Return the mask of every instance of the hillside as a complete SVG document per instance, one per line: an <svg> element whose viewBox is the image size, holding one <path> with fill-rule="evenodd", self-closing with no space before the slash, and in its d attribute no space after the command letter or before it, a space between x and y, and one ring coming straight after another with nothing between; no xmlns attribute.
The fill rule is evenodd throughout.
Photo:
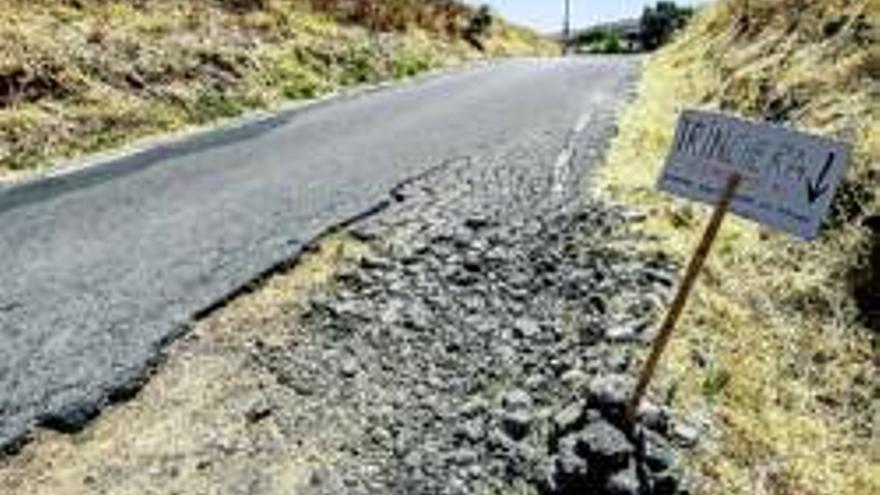
<svg viewBox="0 0 880 495"><path fill-rule="evenodd" d="M877 198L880 163L880 2L873 0L727 0L705 9L678 40L648 61L638 97L623 119L604 182L615 198L646 206L651 213L647 228L661 239L653 245L685 260L705 223L707 211L653 192L653 185L671 141L675 120L681 109L699 107L734 112L853 142L856 152L847 182L837 199L832 218L819 242L805 243L736 219L728 222L689 308L655 393L662 394L709 427L710 439L692 458L699 494L866 495L880 492L880 452L877 448L877 315L880 290L880 242L877 237Z"/></svg>
<svg viewBox="0 0 880 495"><path fill-rule="evenodd" d="M554 53L553 44L524 29L497 20L476 37L486 51L476 50L468 29L477 11L455 1L344 2L327 0L137 0L68 0L0 0L0 178L19 175L24 171L42 168L60 159L118 146L134 139L235 116L252 109L272 107L286 100L311 98L351 86L410 76L424 71L485 57Z"/></svg>

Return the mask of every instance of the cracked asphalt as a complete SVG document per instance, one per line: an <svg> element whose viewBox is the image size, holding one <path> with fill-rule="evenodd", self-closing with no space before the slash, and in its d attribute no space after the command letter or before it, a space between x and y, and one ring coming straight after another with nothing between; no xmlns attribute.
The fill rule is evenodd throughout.
<svg viewBox="0 0 880 495"><path fill-rule="evenodd" d="M500 154L519 169L549 170L540 180L579 185L584 163L596 150L580 139L581 134L613 128L613 110L624 101L638 70L636 60L619 58L573 58L549 60L514 60L428 78L417 83L342 98L150 150L67 175L0 190L0 268L5 276L0 288L0 448L13 445L37 425L62 431L77 430L109 403L132 394L167 342L187 329L198 315L263 273L296 256L309 242L331 227L389 202L407 180L454 163L492 160ZM552 195L578 195L576 188L552 186ZM511 194L525 189L511 185Z"/></svg>

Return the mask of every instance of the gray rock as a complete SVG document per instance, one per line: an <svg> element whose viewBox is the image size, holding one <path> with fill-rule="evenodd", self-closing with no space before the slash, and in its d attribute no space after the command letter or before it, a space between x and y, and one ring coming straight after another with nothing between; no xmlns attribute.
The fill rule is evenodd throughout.
<svg viewBox="0 0 880 495"><path fill-rule="evenodd" d="M537 466L535 483L538 487L540 493L549 494L558 493L560 489L558 466L559 461L557 457L552 456L545 459Z"/></svg>
<svg viewBox="0 0 880 495"><path fill-rule="evenodd" d="M473 443L481 442L486 436L485 420L480 417L476 417L467 420L460 424L456 431L456 435L460 438Z"/></svg>
<svg viewBox="0 0 880 495"><path fill-rule="evenodd" d="M562 374L560 378L563 385L570 389L577 389L586 383L589 379L588 375L578 368L572 368Z"/></svg>
<svg viewBox="0 0 880 495"><path fill-rule="evenodd" d="M501 423L503 430L511 439L519 441L523 439L528 435L532 425L533 417L531 413L526 409L513 411L506 411L502 414Z"/></svg>
<svg viewBox="0 0 880 495"><path fill-rule="evenodd" d="M411 469L416 469L420 468L423 462L423 458L421 452L417 450L414 450L407 454L403 459L403 464L407 467Z"/></svg>
<svg viewBox="0 0 880 495"><path fill-rule="evenodd" d="M584 401L575 401L570 403L553 416L553 423L557 436L571 431L578 427L584 418L584 413L586 405Z"/></svg>
<svg viewBox="0 0 880 495"><path fill-rule="evenodd" d="M540 390L544 388L547 382L547 376L537 373L529 376L525 381L525 386L530 390Z"/></svg>
<svg viewBox="0 0 880 495"><path fill-rule="evenodd" d="M531 339L537 336L541 333L541 328L539 323L533 319L525 318L518 318L515 324L516 336L523 339Z"/></svg>
<svg viewBox="0 0 880 495"><path fill-rule="evenodd" d="M675 422L672 429L671 435L674 442L678 445L685 448L690 448L694 447L699 443L701 436L701 432L697 427L681 422Z"/></svg>
<svg viewBox="0 0 880 495"><path fill-rule="evenodd" d="M607 421L601 420L596 422L588 424L582 431L579 436L578 453L588 459L591 465L604 472L614 472L627 466L631 458L635 453L635 447L623 432Z"/></svg>
<svg viewBox="0 0 880 495"><path fill-rule="evenodd" d="M657 472L665 471L672 467L675 463L675 454L667 440L659 434L649 430L644 430L641 432L642 452L643 460L650 470Z"/></svg>
<svg viewBox="0 0 880 495"><path fill-rule="evenodd" d="M257 423L267 418L272 414L274 407L269 401L263 398L262 397L249 406L245 414L246 420L250 423Z"/></svg>
<svg viewBox="0 0 880 495"><path fill-rule="evenodd" d="M606 482L605 491L606 495L639 495L641 486L636 469L635 464L630 464L628 467L611 475Z"/></svg>
<svg viewBox="0 0 880 495"><path fill-rule="evenodd" d="M590 477L590 467L587 460L577 453L578 438L574 434L560 440L558 447L558 453L553 459L552 470L545 474L545 478L541 482L544 486L545 493L552 494L560 494L577 493L579 487L583 486Z"/></svg>
<svg viewBox="0 0 880 495"><path fill-rule="evenodd" d="M504 344L500 344L493 350L493 355L498 362L499 366L506 367L512 367L516 361L517 357L516 350L511 346Z"/></svg>
<svg viewBox="0 0 880 495"><path fill-rule="evenodd" d="M487 217L483 216L471 216L465 220L464 225L468 228L475 231L483 229L488 226L490 221Z"/></svg>
<svg viewBox="0 0 880 495"><path fill-rule="evenodd" d="M484 261L479 257L475 255L467 255L462 262L462 267L467 271L473 273L479 273L483 271L484 265Z"/></svg>
<svg viewBox="0 0 880 495"><path fill-rule="evenodd" d="M633 342L638 340L638 334L632 326L627 324L612 326L607 329L605 335L606 339L613 343Z"/></svg>
<svg viewBox="0 0 880 495"><path fill-rule="evenodd" d="M45 415L39 418L39 422L43 427L63 433L75 433L80 431L94 418L99 414L100 410L99 404L91 403L83 401L67 404L61 409Z"/></svg>
<svg viewBox="0 0 880 495"><path fill-rule="evenodd" d="M388 430L382 427L378 426L374 426L369 429L369 437L372 442L377 445L381 446L385 446L390 444L391 439L391 435Z"/></svg>
<svg viewBox="0 0 880 495"><path fill-rule="evenodd" d="M641 320L631 321L621 324L609 327L606 331L606 337L609 341L622 343L631 342L639 342L643 340L651 325L650 321Z"/></svg>
<svg viewBox="0 0 880 495"><path fill-rule="evenodd" d="M393 263L386 258L375 256L368 256L363 257L360 261L360 265L363 269L368 270L373 270L388 271L393 268Z"/></svg>
<svg viewBox="0 0 880 495"><path fill-rule="evenodd" d="M644 278L650 283L657 284L665 288L672 288L675 284L676 280L676 276L675 272L667 269L655 268L648 268L643 270Z"/></svg>
<svg viewBox="0 0 880 495"><path fill-rule="evenodd" d="M502 399L502 404L506 412L517 412L526 410L532 407L532 400L529 394L525 391L521 389L514 389L505 393Z"/></svg>
<svg viewBox="0 0 880 495"><path fill-rule="evenodd" d="M507 452L514 448L516 441L511 438L504 430L499 427L497 427L490 430L486 440L486 445L488 449L494 452L499 453Z"/></svg>
<svg viewBox="0 0 880 495"><path fill-rule="evenodd" d="M670 470L659 473L653 473L648 476L651 484L652 489L651 494L654 495L679 495L683 492L680 490L681 482L678 473L671 470Z"/></svg>
<svg viewBox="0 0 880 495"><path fill-rule="evenodd" d="M451 464L459 466L468 466L477 462L480 456L475 450L468 448L462 448L455 451L450 454L448 460Z"/></svg>
<svg viewBox="0 0 880 495"><path fill-rule="evenodd" d="M558 471L565 476L586 476L588 471L588 466L587 459L578 452L580 438L575 435L571 435L560 440L558 451L558 460L557 458Z"/></svg>
<svg viewBox="0 0 880 495"><path fill-rule="evenodd" d="M670 414L668 410L649 401L643 401L639 409L638 416L639 423L645 427L656 432L665 433L668 431L670 423Z"/></svg>
<svg viewBox="0 0 880 495"><path fill-rule="evenodd" d="M485 476L485 471L483 467L479 464L472 464L465 469L465 474L469 480L476 480L481 478Z"/></svg>
<svg viewBox="0 0 880 495"><path fill-rule="evenodd" d="M631 394L632 386L632 381L628 376L622 375L602 375L594 378L590 383L588 387L588 402L590 406L599 410L607 417L617 419L621 418L624 413Z"/></svg>
<svg viewBox="0 0 880 495"><path fill-rule="evenodd" d="M611 349L607 358L606 359L606 372L616 373L618 374L628 372L632 361L632 353L629 348L617 347ZM624 381L623 385L627 386L629 392L632 388L631 382Z"/></svg>
<svg viewBox="0 0 880 495"><path fill-rule="evenodd" d="M462 405L459 410L459 415L466 418L471 418L484 413L488 410L488 402L480 396L475 396Z"/></svg>
<svg viewBox="0 0 880 495"><path fill-rule="evenodd" d="M342 359L340 365L340 371L343 376L350 378L356 376L359 371L360 366L356 358L352 356L347 356Z"/></svg>

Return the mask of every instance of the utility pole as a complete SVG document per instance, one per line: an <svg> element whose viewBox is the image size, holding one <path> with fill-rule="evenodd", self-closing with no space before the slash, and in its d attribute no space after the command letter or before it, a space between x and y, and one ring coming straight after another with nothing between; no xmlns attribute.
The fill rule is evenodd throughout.
<svg viewBox="0 0 880 495"><path fill-rule="evenodd" d="M571 0L565 0L565 9L562 41L563 43L563 55L567 55L569 50L571 39Z"/></svg>

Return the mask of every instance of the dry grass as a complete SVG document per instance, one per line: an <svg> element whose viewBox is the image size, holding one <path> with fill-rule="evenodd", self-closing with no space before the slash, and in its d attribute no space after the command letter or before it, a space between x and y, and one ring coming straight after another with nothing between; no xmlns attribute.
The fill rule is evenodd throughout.
<svg viewBox="0 0 880 495"><path fill-rule="evenodd" d="M458 38L471 17L477 11L473 7L456 1L440 0L426 2L421 0L304 0L314 10L327 13L339 21L364 26L377 31L405 31L414 28L445 35L451 38Z"/></svg>
<svg viewBox="0 0 880 495"><path fill-rule="evenodd" d="M380 25L376 19L359 19L366 27L342 22L314 8L320 2L308 0L227 0L222 2L177 0L102 0L0 0L0 175L48 165L54 159L105 149L140 137L234 116L251 109L269 107L284 100L310 98L349 86L398 78L488 55L548 53L550 42L500 22L488 37L493 50L488 54L478 53L447 28L450 23L458 25L461 19L441 10L434 12L411 1L383 3L397 6L384 17L404 24ZM407 21L410 11L416 22Z"/></svg>
<svg viewBox="0 0 880 495"><path fill-rule="evenodd" d="M880 493L880 397L877 336L864 326L851 293L852 273L866 273L867 231L859 227L860 218L876 209L877 176L880 165L880 92L877 64L880 41L880 2L869 0L733 0L705 10L680 39L647 62L639 97L625 115L602 182L616 198L645 206L651 212L648 230L659 235L656 246L685 261L697 239L708 215L706 209L653 192L653 185L670 142L678 112L687 107L721 108L851 140L858 151L833 224L819 242L808 244L736 219L727 222L665 362L655 394L668 396L687 413L712 420L714 434L692 457L699 493L726 495L871 495Z"/></svg>

